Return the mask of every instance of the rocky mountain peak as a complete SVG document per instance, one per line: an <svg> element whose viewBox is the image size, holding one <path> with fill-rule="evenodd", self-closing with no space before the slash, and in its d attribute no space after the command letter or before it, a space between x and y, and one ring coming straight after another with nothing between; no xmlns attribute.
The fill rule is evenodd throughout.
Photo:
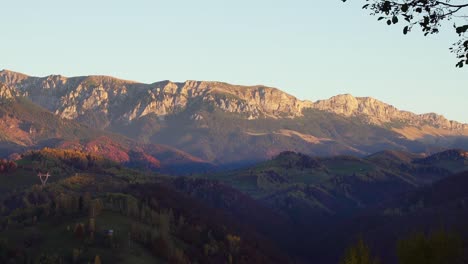
<svg viewBox="0 0 468 264"><path fill-rule="evenodd" d="M345 94L341 95L338 95L326 100L321 100L314 103L313 108L335 113L344 116L349 117L353 116L362 118L369 123L377 125L393 124L399 126L403 125L418 126L426 126L426 125L438 128L452 130L468 130L468 125L459 123L459 122L447 120L444 116L433 113L422 114L418 115L407 111L400 110L393 106L380 101L371 97L355 97L349 94Z"/></svg>
<svg viewBox="0 0 468 264"><path fill-rule="evenodd" d="M7 85L10 85L14 83L19 83L24 80L30 77L24 74L5 69L1 71L0 72L0 82L1 82Z"/></svg>
<svg viewBox="0 0 468 264"><path fill-rule="evenodd" d="M314 103L314 107L318 109L336 113L345 116L366 116L369 122L374 123L382 123L391 122L393 119L410 113L400 111L393 106L382 102L370 97L355 97L350 94L344 94L331 97L330 99L318 101Z"/></svg>

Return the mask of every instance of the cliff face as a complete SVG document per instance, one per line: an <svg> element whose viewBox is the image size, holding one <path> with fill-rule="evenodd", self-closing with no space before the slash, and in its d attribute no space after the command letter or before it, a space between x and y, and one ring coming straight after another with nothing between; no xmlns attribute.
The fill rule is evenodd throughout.
<svg viewBox="0 0 468 264"><path fill-rule="evenodd" d="M12 89L4 84L2 83L0 83L0 99L10 99L17 95L14 89Z"/></svg>
<svg viewBox="0 0 468 264"><path fill-rule="evenodd" d="M263 117L272 119L301 117L305 108L313 108L347 117L358 117L370 124L398 129L398 133L408 137L420 137L413 131L399 131L404 127L418 128L418 133L427 134L435 134L426 127L445 131L437 133L445 135L453 133L468 135L468 125L448 120L442 116L433 113L417 115L413 113L399 110L393 106L369 97L354 97L348 94L335 96L329 99L315 102L303 101L277 89L263 86L239 86L218 82L188 81L180 83L166 81L149 84L145 84L103 76L92 76L67 78L59 75L55 75L39 78L4 70L0 72L0 82L6 84L0 88L0 97L10 97L15 95L27 97L34 102L48 109L63 118L84 121L92 115L102 129L113 124L129 124L142 117L153 114L162 119L169 115L175 114L195 105L213 106L221 111L240 114L247 119L257 119ZM193 107L192 119L196 121L204 118Z"/></svg>
<svg viewBox="0 0 468 264"><path fill-rule="evenodd" d="M382 125L396 123L400 126L418 126L416 127L431 126L437 128L449 130L468 130L468 125L453 121L448 120L443 116L433 113L423 114L419 115L406 111L399 110L393 106L370 97L354 97L348 94L335 96L327 100L322 100L318 101L313 104L314 108L334 113L348 117L362 117L369 123L377 125Z"/></svg>
<svg viewBox="0 0 468 264"><path fill-rule="evenodd" d="M150 84L143 84L102 76L78 77L70 78L54 75L42 78L30 77L21 74L3 70L0 74L0 81L10 86L15 87L19 95L27 97L36 103L67 119L75 119L88 113L98 113L106 117L110 121L123 121L128 123L135 119L151 114L163 117L185 109L191 103L200 102L213 105L222 110L227 112L243 114L250 119L265 117L275 118L282 117L296 117L302 115L302 109L313 106L311 102L303 101L276 89L262 86L236 86L218 82L209 82L189 81L182 83L176 83L167 81Z"/></svg>

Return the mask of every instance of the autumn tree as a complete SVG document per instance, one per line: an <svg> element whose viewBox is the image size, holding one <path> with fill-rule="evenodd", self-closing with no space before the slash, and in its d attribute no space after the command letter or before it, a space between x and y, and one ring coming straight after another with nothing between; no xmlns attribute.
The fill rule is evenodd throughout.
<svg viewBox="0 0 468 264"><path fill-rule="evenodd" d="M351 246L347 249L344 257L341 261L340 264L376 264L380 263L377 259L371 256L371 254L369 246L365 243L363 239L362 238L358 240L356 244Z"/></svg>
<svg viewBox="0 0 468 264"><path fill-rule="evenodd" d="M0 173L11 172L17 169L17 165L14 161L10 161L5 159L1 159L0 162Z"/></svg>
<svg viewBox="0 0 468 264"><path fill-rule="evenodd" d="M439 33L443 26L443 22L449 21L453 21L453 25L455 32L459 36L459 40L450 49L457 57L457 61L456 66L461 68L468 63L468 15L466 12L468 5L468 0L374 0L365 0L366 4L363 7L363 9L369 10L371 15L378 16L377 20L382 21L389 25L403 24L403 34L407 34L416 28L421 29L425 36ZM341 0L345 2L349 0Z"/></svg>
<svg viewBox="0 0 468 264"><path fill-rule="evenodd" d="M229 247L230 252L234 254L236 254L239 252L240 248L240 246L241 240L239 236L235 236L235 235L228 234L226 237L227 242Z"/></svg>
<svg viewBox="0 0 468 264"><path fill-rule="evenodd" d="M101 264L101 262L102 264L101 259L99 255L96 255L94 260L94 264Z"/></svg>

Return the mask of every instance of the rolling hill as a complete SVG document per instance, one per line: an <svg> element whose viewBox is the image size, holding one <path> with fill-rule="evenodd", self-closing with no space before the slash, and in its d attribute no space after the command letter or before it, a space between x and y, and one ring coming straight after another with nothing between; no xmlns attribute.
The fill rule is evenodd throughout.
<svg viewBox="0 0 468 264"><path fill-rule="evenodd" d="M232 171L199 176L218 180L239 190L251 196L277 210L300 219L309 219L315 217L346 214L362 209L380 205L392 199L397 195L412 191L418 188L442 179L452 174L468 170L468 158L465 151L459 150L449 150L424 157L419 154L393 151L386 151L373 154L363 158L351 156L314 157L299 153L291 152L284 152L272 159L247 168Z"/></svg>
<svg viewBox="0 0 468 264"><path fill-rule="evenodd" d="M24 258L59 258L68 263L75 258L85 262L92 261L98 254L103 260L116 262L141 261L151 263L196 260L205 263L217 263L231 258L238 263L285 263L289 261L303 263L335 263L347 245L360 234L372 243L374 252L391 260L396 240L420 228L435 228L439 218L433 216L442 212L450 227L460 226L460 222L449 222L454 219L466 219L463 213L454 218L452 213L464 208L466 173L450 176L467 168L468 158L463 150L449 150L428 156L394 151L384 151L363 158L351 156L315 157L293 152L284 152L273 159L247 168L205 176L173 178L150 172L131 169L97 155L76 150L48 149L25 152L17 162L17 169L0 173L0 226L3 234L0 238L0 251L17 252L7 258L20 261ZM53 176L46 187L38 187L37 170L51 170ZM97 215L90 216L91 200L101 205ZM163 243L159 240L167 218L170 224L169 233L164 233ZM105 232L111 228L116 233L110 242ZM50 243L35 247L27 246L50 239ZM48 251L47 247L55 247L56 251ZM428 216L435 221L421 220ZM240 236L241 246L236 244ZM151 231L152 235L141 235Z"/></svg>
<svg viewBox="0 0 468 264"><path fill-rule="evenodd" d="M361 236L372 246L372 251L382 258L383 263L395 263L397 240L410 236L413 232L427 232L437 230L442 226L448 229L462 232L464 239L468 239L468 229L462 229L468 216L465 203L467 194L465 186L468 163L467 151L453 149L427 156L401 151L383 151L364 157L346 156L316 157L294 152L284 152L272 159L246 168L215 174L198 176L219 181L252 197L262 204L281 214L290 218L297 233L294 246L299 255L316 263L337 263L347 247Z"/></svg>
<svg viewBox="0 0 468 264"><path fill-rule="evenodd" d="M96 258L105 263L213 263L229 262L240 263L290 263L289 257L270 240L256 230L252 222L244 221L240 224L236 221L235 216L218 208L207 206L199 200L186 195L172 187L168 178L158 174L150 174L125 168L110 160L87 153L71 150L48 149L25 153L21 159L17 161L18 167L14 170L0 173L1 188L0 197L0 263L32 262L37 263L81 263L94 262ZM46 186L39 186L35 170L50 167L53 171L51 179Z"/></svg>

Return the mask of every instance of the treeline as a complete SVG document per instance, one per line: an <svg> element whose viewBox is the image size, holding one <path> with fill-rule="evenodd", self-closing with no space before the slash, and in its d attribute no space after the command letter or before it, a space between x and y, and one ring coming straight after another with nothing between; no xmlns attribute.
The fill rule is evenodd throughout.
<svg viewBox="0 0 468 264"><path fill-rule="evenodd" d="M397 242L396 253L398 264L463 264L467 257L464 248L461 236L454 232L450 232L443 229L439 229L428 233L416 232L405 238L401 239ZM361 237L355 244L350 246L346 251L345 255L339 264L380 264L382 263L380 258L372 254L369 246Z"/></svg>
<svg viewBox="0 0 468 264"><path fill-rule="evenodd" d="M115 167L119 167L117 163L104 158L100 156L95 155L76 150L60 149L45 148L39 151L31 151L24 156L28 157L35 162L39 162L42 167L37 169L44 169L57 167L61 167L65 164L66 165L80 170L84 170L104 168Z"/></svg>

